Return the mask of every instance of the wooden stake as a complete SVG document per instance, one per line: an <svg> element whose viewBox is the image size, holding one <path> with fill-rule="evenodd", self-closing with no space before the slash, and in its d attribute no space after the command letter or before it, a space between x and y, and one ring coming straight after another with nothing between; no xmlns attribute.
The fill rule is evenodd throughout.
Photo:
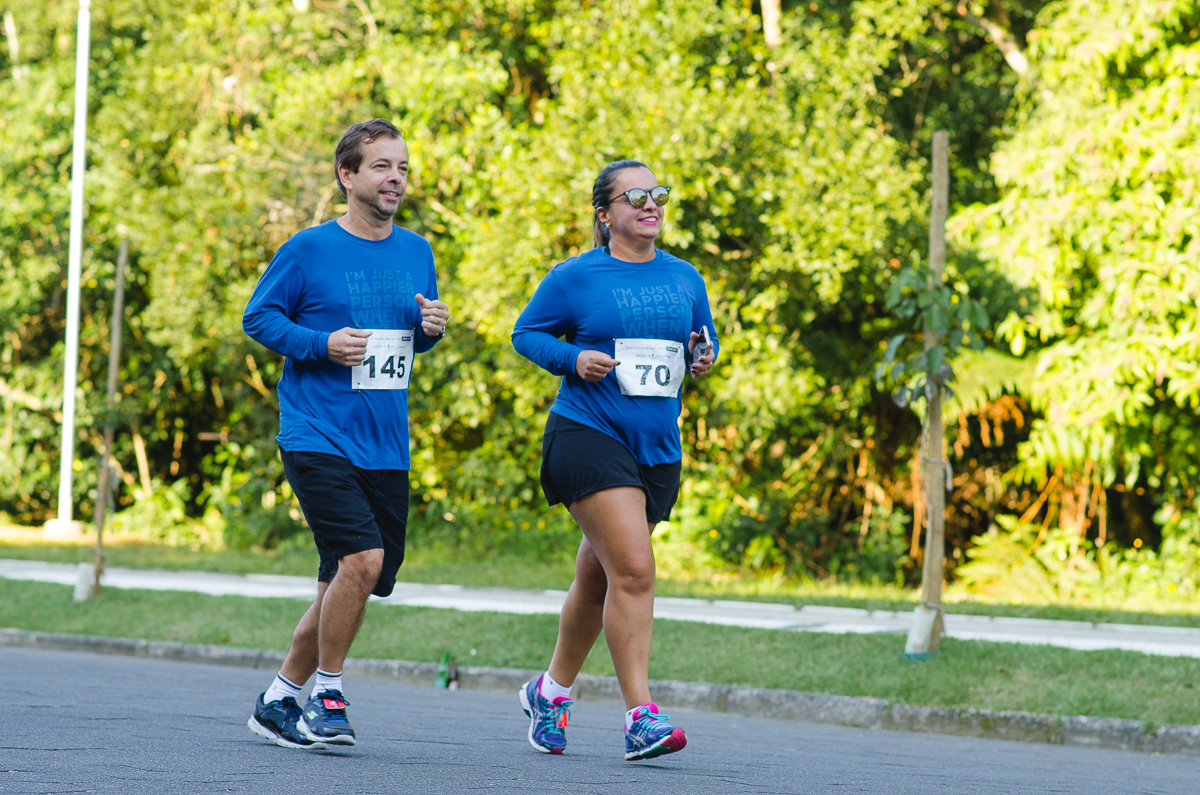
<svg viewBox="0 0 1200 795"><path fill-rule="evenodd" d="M94 572L90 596L99 596L101 578L104 569L105 557L103 543L103 534L107 504L111 494L109 461L111 457L114 431L113 416L116 390L118 381L124 300L124 274L127 263L129 244L127 239L121 242L116 269L113 307L110 334L110 348L105 425L99 482L95 507L96 540Z"/></svg>
<svg viewBox="0 0 1200 795"><path fill-rule="evenodd" d="M937 651L942 629L941 593L943 576L946 475L942 416L942 392L940 379L931 376L927 386L926 414L922 450L927 512L927 528L922 583L922 603L916 609L906 648L908 654L924 654ZM945 264L945 225L948 213L948 152L949 134L945 131L936 131L933 136L932 167L932 207L930 233L929 260L932 272L930 288L942 283ZM941 338L927 324L925 330L925 351L941 343Z"/></svg>

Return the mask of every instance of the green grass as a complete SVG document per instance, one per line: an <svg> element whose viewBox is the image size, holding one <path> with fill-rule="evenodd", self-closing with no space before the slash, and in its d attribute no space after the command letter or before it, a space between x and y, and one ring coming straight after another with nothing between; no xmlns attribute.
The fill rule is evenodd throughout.
<svg viewBox="0 0 1200 795"><path fill-rule="evenodd" d="M904 638L899 635L835 635L721 627L686 622L656 621L651 677L849 695L872 696L910 704L1014 710L1066 715L1088 715L1137 719L1149 725L1200 723L1200 659L1159 657L1117 650L1086 652L1048 647L944 639L941 654L916 664L901 657ZM201 594L107 589L98 600L73 604L69 586L0 580L0 626L33 630L286 650L292 628L307 606L300 600L205 596ZM464 664L538 669L547 665L556 635L557 618L371 605L352 656L435 662L447 648ZM584 669L588 674L613 675L603 640L591 652Z"/></svg>
<svg viewBox="0 0 1200 795"><path fill-rule="evenodd" d="M688 580L659 579L656 589L658 595L777 602L799 606L810 604L885 610L911 611L916 597L914 592L894 587L782 581L772 577L747 574ZM573 564L568 561L541 561L521 556L503 555L485 558L466 557L454 550L423 547L417 540L398 575L403 582L452 583L471 586L566 590L573 578ZM108 565L120 567L316 576L317 554L310 541L305 544L293 543L275 551L251 550L203 550L144 543L116 543L106 547ZM946 603L947 610L953 613L1100 622L1200 627L1200 603L1189 612L1173 605L1162 612L1129 611L1072 605L1040 605L1000 604L953 598ZM61 562L91 561L92 551L87 545L0 540L0 557Z"/></svg>
<svg viewBox="0 0 1200 795"><path fill-rule="evenodd" d="M318 562L317 552L311 544L289 544L278 550L203 550L139 542L107 544L106 561L109 566L147 569L194 570L233 573L262 573L316 577ZM478 559L465 558L454 552L436 550L432 552L418 549L409 551L398 578L403 582L452 583L482 587L502 587L564 590L570 586L573 576L573 563L542 561L513 556ZM0 541L0 558L76 563L93 560L92 547L77 543L31 543Z"/></svg>

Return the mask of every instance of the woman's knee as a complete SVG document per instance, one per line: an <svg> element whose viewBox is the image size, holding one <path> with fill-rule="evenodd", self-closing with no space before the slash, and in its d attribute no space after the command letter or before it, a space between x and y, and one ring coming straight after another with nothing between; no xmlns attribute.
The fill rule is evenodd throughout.
<svg viewBox="0 0 1200 795"><path fill-rule="evenodd" d="M573 588L587 601L598 605L604 603L608 589L608 579L602 569L583 572L577 570Z"/></svg>
<svg viewBox="0 0 1200 795"><path fill-rule="evenodd" d="M631 560L623 561L607 572L609 585L629 594L642 594L648 592L653 593L655 581L655 567L653 557L643 560Z"/></svg>

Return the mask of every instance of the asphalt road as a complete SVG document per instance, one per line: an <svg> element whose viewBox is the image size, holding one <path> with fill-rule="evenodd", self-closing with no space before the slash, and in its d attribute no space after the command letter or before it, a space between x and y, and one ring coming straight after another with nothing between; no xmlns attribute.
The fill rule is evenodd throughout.
<svg viewBox="0 0 1200 795"><path fill-rule="evenodd" d="M622 758L621 709L613 704L580 703L573 711L566 756L539 755L525 741L527 723L515 695L461 691L439 691L374 680L348 680L349 715L360 737L359 746L335 753L285 750L257 738L244 726L255 698L274 672L79 653L1 649L0 793L317 793L327 795L366 793L909 793L985 794L1014 793L1188 793L1200 791L1200 759L835 727L665 709L688 731L689 745L683 752L644 763L627 763Z"/></svg>

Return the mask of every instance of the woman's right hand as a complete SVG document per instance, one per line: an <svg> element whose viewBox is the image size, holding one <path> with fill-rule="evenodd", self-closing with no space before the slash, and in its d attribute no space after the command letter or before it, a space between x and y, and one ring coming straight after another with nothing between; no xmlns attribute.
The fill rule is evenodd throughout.
<svg viewBox="0 0 1200 795"><path fill-rule="evenodd" d="M582 350L578 356L575 365L576 374L586 382L599 382L620 362L599 351L593 350Z"/></svg>

